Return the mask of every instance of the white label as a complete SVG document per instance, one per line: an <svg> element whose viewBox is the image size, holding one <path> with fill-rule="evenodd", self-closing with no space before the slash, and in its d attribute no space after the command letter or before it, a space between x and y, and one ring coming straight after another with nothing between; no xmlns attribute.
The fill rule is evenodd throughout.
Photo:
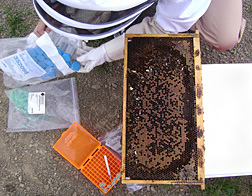
<svg viewBox="0 0 252 196"><path fill-rule="evenodd" d="M28 113L31 114L45 114L45 92L32 92L28 94Z"/></svg>
<svg viewBox="0 0 252 196"><path fill-rule="evenodd" d="M0 68L8 75L14 78L14 79L24 81L34 77L39 77L47 73L46 72L46 71L41 68L31 57L27 51L22 51L22 52L14 54L10 56L0 59Z"/></svg>

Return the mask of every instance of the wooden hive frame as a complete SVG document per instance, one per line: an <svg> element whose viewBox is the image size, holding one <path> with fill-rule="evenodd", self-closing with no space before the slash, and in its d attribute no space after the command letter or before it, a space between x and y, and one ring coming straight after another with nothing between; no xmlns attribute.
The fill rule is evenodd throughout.
<svg viewBox="0 0 252 196"><path fill-rule="evenodd" d="M127 184L176 184L195 185L199 185L203 191L205 188L204 158L204 140L203 117L202 92L201 64L200 53L200 48L199 33L197 30L196 33L189 33L167 34L125 34L124 69L124 74L123 97L123 120L122 143L122 183ZM149 180L136 180L128 179L126 175L126 150L127 152L126 145L126 132L127 134L126 126L127 126L126 122L127 100L127 74L128 66L127 68L128 62L128 40L136 37L162 37L189 38L193 38L193 48L194 64L195 92L195 104L196 122L197 130L195 130L197 135L197 179L195 180L153 180L155 179Z"/></svg>

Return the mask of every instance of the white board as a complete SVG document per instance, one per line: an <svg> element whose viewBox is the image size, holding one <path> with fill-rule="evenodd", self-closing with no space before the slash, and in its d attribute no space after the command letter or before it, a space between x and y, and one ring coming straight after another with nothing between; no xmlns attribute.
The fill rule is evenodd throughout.
<svg viewBox="0 0 252 196"><path fill-rule="evenodd" d="M203 64L202 69L203 97L204 118L205 140L205 145L206 149L205 154L205 172L206 178L235 176L252 175L252 94L252 64Z"/></svg>

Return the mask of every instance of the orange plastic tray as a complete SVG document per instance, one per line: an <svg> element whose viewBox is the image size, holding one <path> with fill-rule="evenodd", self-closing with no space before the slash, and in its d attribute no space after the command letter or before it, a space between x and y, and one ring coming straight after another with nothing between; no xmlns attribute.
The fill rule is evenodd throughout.
<svg viewBox="0 0 252 196"><path fill-rule="evenodd" d="M121 160L116 156L109 150L104 146L79 124L75 121L67 131L63 133L61 137L55 144L53 148L78 169L94 184L103 192L106 193L120 180L121 176ZM106 166L104 155L108 156L107 157L109 168L111 175L111 179Z"/></svg>

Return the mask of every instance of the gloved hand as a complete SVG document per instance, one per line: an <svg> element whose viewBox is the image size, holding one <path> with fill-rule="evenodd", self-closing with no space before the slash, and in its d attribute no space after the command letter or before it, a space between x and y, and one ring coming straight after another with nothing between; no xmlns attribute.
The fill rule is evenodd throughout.
<svg viewBox="0 0 252 196"><path fill-rule="evenodd" d="M78 72L87 73L89 72L95 67L102 64L107 61L107 62L111 62L113 60L108 57L108 56L104 45L101 45L100 47L94 48L86 46L86 48L82 48L77 50L77 53L82 51L84 54L75 59L78 61L79 61L82 66ZM85 52L86 51L88 52Z"/></svg>
<svg viewBox="0 0 252 196"><path fill-rule="evenodd" d="M75 52L75 56L77 56L75 58L79 57L84 54L88 52L93 49L95 48L88 46L87 46L85 41L81 41L78 47Z"/></svg>

